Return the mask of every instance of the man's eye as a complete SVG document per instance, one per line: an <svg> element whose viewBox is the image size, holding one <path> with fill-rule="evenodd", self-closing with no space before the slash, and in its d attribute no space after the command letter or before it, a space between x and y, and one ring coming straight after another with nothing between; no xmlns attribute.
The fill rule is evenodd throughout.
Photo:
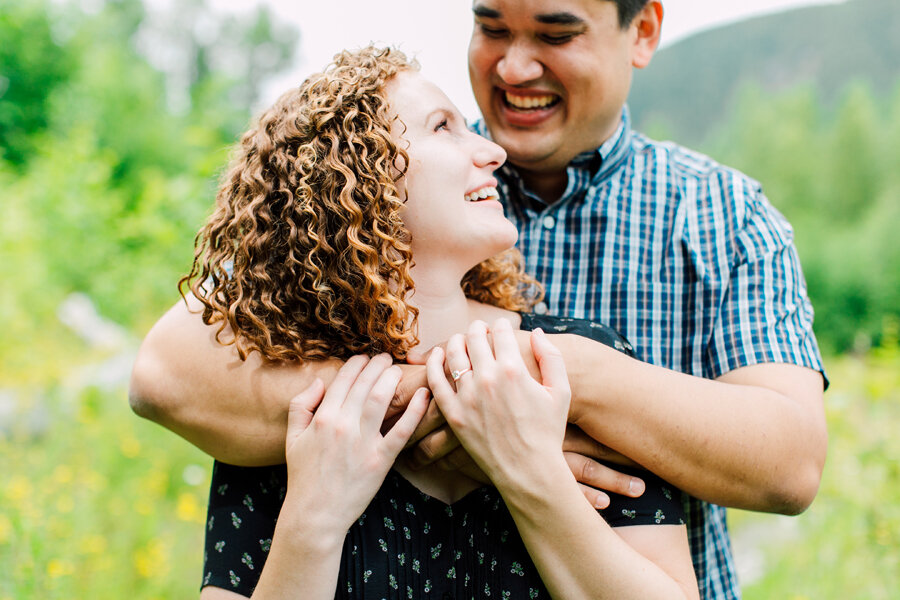
<svg viewBox="0 0 900 600"><path fill-rule="evenodd" d="M488 37L495 38L499 38L504 36L507 32L504 28L499 28L489 27L483 24L479 26L484 35Z"/></svg>
<svg viewBox="0 0 900 600"><path fill-rule="evenodd" d="M547 43L557 45L566 43L572 40L577 34L569 33L567 34L563 34L553 35L545 34L540 37Z"/></svg>

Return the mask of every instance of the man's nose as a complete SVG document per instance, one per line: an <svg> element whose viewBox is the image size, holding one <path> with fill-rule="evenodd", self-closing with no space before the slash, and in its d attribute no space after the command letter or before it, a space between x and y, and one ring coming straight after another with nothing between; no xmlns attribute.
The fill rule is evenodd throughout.
<svg viewBox="0 0 900 600"><path fill-rule="evenodd" d="M498 61L496 69L497 73L504 83L511 85L521 85L539 79L543 72L543 66L536 58L533 52L526 45L519 43L512 43L506 50L503 57Z"/></svg>

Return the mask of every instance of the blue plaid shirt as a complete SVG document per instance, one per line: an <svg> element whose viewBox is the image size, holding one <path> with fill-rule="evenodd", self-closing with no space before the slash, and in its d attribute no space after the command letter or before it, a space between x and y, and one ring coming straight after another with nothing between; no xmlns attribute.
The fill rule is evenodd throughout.
<svg viewBox="0 0 900 600"><path fill-rule="evenodd" d="M611 326L630 339L638 359L663 367L711 379L738 367L767 362L793 363L822 371L822 363L812 330L813 312L787 220L766 200L757 181L675 144L655 142L631 130L627 108L616 133L598 149L580 155L567 167L568 185L561 198L549 206L529 190L508 163L497 172L506 213L519 230L519 243L529 273L546 286L546 298L535 310L561 316L598 320ZM689 498L687 510L692 555L702 598L741 598L727 530L725 508ZM485 124L479 121L473 129L486 136Z"/></svg>

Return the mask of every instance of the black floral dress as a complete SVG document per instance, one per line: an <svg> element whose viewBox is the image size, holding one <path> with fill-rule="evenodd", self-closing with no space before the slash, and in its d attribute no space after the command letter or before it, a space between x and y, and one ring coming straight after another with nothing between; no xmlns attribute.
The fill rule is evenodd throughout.
<svg viewBox="0 0 900 600"><path fill-rule="evenodd" d="M392 469L378 493L349 531L345 540L335 597L341 599L528 599L549 597L497 489L490 487L478 488L450 506L421 492ZM257 582L270 547L275 525L287 488L286 465L255 468L238 467L215 462L207 523L203 586L212 585L250 597ZM684 523L683 493L646 471L612 465L615 469L639 476L646 482L646 493L635 499L611 494L611 505L600 512L611 526ZM630 345L612 329L587 321L525 314L521 329L541 328L551 333L579 333L630 354Z"/></svg>

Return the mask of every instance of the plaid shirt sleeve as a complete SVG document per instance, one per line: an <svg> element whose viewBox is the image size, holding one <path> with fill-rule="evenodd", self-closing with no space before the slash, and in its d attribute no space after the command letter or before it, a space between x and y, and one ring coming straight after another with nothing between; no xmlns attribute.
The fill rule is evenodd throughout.
<svg viewBox="0 0 900 600"><path fill-rule="evenodd" d="M813 312L793 239L793 231L786 219L773 207L757 185L746 186L735 209L740 225L734 236L729 281L721 302L708 351L708 360L714 377L743 366L771 362L797 364L825 373L812 327Z"/></svg>

